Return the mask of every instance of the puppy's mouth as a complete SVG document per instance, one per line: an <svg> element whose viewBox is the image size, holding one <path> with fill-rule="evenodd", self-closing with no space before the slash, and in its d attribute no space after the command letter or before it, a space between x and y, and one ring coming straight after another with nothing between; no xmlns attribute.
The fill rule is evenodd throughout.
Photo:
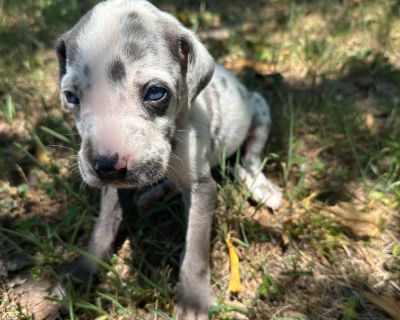
<svg viewBox="0 0 400 320"><path fill-rule="evenodd" d="M132 164L128 167L123 168L116 170L97 170L92 166L88 160L82 159L82 157L78 157L79 168L82 177L85 182L91 186L95 187L110 186L116 188L142 188L157 183L165 175L166 167L161 158L154 159L141 163Z"/></svg>

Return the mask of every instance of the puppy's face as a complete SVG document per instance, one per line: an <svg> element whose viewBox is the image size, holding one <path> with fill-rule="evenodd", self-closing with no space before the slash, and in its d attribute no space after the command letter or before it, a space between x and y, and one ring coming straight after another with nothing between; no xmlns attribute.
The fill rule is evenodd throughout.
<svg viewBox="0 0 400 320"><path fill-rule="evenodd" d="M213 70L213 61L205 49L191 33L185 29L171 16L158 10L146 1L111 0L98 4L69 31L58 40L57 51L60 67L60 95L63 106L74 114L78 131L82 139L78 160L81 173L85 181L92 186L100 186L106 184L116 187L141 187L155 182L165 175L172 149L171 143L174 135L176 119L190 104L210 80Z"/></svg>

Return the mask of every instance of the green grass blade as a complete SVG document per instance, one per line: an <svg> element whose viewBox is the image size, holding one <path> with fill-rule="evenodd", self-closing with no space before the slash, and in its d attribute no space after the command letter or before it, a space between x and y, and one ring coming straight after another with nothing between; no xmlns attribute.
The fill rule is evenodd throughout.
<svg viewBox="0 0 400 320"><path fill-rule="evenodd" d="M73 144L68 138L61 134L49 128L44 126L40 126L40 129L47 134L61 141L70 145L74 145Z"/></svg>
<svg viewBox="0 0 400 320"><path fill-rule="evenodd" d="M152 307L147 307L146 309L153 313L159 317L166 320L172 320L174 319L170 317L165 313L160 310L156 309Z"/></svg>
<svg viewBox="0 0 400 320"><path fill-rule="evenodd" d="M6 98L5 109L5 113L7 121L11 123L12 121L13 123L15 112L15 107L12 96L9 94L7 94Z"/></svg>

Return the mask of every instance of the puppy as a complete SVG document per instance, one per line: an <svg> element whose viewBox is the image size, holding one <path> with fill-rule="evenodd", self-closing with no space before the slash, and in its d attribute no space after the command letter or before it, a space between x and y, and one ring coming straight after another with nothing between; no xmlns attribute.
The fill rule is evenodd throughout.
<svg viewBox="0 0 400 320"><path fill-rule="evenodd" d="M248 186L254 199L275 210L281 203L281 192L260 171L262 151L270 129L270 112L266 101L257 92L250 92L224 68L215 64L209 53L192 32L185 28L173 17L143 0L108 0L97 5L57 41L57 52L60 70L60 94L63 107L73 113L82 142L78 157L80 172L85 182L102 190L101 211L88 246L88 251L99 258L106 259L118 231L126 201L132 198L131 191L155 184L164 178L182 192L186 209L187 229L185 248L182 256L179 279L177 319L207 319L208 311L214 300L210 284L210 235L213 211L216 203L217 188L209 170L218 164L222 151L229 157L243 145L244 152L238 172L240 177ZM97 268L89 259L82 258L73 269L72 273L83 278ZM158 184L155 190L144 196L144 202L150 202L162 195L167 185Z"/></svg>

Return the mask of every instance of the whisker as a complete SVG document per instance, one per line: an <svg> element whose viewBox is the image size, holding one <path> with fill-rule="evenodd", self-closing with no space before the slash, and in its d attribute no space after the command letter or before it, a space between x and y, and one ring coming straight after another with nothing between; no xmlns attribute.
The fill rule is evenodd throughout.
<svg viewBox="0 0 400 320"><path fill-rule="evenodd" d="M174 136L174 140L175 138L176 140L184 143L186 140L184 137L178 136Z"/></svg>
<svg viewBox="0 0 400 320"><path fill-rule="evenodd" d="M74 167L74 169L73 167L69 173L69 176L73 176L77 177L81 174L80 173L79 167Z"/></svg>
<svg viewBox="0 0 400 320"><path fill-rule="evenodd" d="M74 148L61 145L58 145L54 144L52 145L48 145L48 147L56 147L65 149L70 150L76 152L80 151L75 149Z"/></svg>
<svg viewBox="0 0 400 320"><path fill-rule="evenodd" d="M70 155L68 156L67 156L59 158L59 160L65 160L69 161L78 159L78 156L76 155Z"/></svg>
<svg viewBox="0 0 400 320"><path fill-rule="evenodd" d="M168 164L167 167L168 169L172 169L177 176L179 176L179 172L172 166Z"/></svg>
<svg viewBox="0 0 400 320"><path fill-rule="evenodd" d="M184 165L184 161L178 156L177 155L172 153L171 156L175 157L176 159L180 161L182 165Z"/></svg>

